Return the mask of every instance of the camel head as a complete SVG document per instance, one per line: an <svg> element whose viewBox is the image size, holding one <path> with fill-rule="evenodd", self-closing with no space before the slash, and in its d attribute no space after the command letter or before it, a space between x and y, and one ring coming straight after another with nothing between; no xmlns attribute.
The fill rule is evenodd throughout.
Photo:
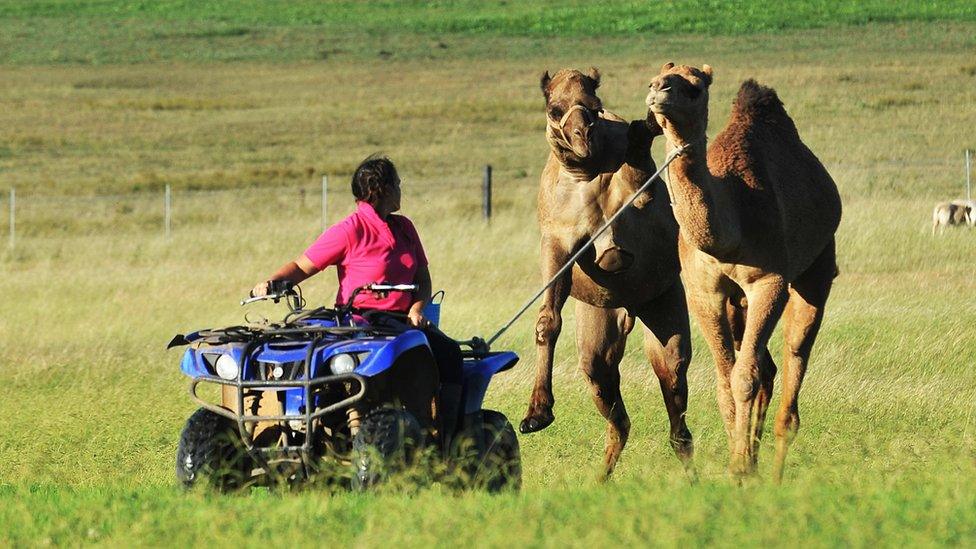
<svg viewBox="0 0 976 549"><path fill-rule="evenodd" d="M602 101L595 93L600 83L600 74L596 68L591 68L586 75L576 70L564 69L551 76L546 71L539 82L546 101L547 137L552 147L565 150L582 160L595 157L600 153L600 141L597 137L598 129L597 123L603 110Z"/></svg>
<svg viewBox="0 0 976 549"><path fill-rule="evenodd" d="M676 66L672 63L666 63L659 74L651 80L646 101L648 108L672 144L684 144L705 137L708 115L708 89L712 81L712 68L706 64L700 69L684 65Z"/></svg>

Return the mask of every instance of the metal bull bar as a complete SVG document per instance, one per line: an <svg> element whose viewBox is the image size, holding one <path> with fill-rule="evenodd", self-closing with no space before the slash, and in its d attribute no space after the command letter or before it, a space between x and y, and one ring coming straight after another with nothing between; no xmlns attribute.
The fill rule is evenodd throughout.
<svg viewBox="0 0 976 549"><path fill-rule="evenodd" d="M205 408L237 423L239 433L247 451L260 460L266 469L268 465L262 454L281 454L298 453L304 464L309 465L309 457L312 446L312 423L315 419L347 407L359 401L366 395L366 381L364 377L355 373L322 376L311 379L311 364L318 344L323 340L323 336L316 336L310 343L303 362L304 379L290 380L245 380L241 378L251 360L251 356L257 347L264 344L263 340L251 341L244 347L242 360L236 380L228 380L214 376L196 378L190 381L189 391L192 399ZM253 415L245 413L244 401L245 390L251 388L273 390L277 389L302 388L305 404L303 414ZM247 428L247 424L264 421L303 421L305 428L305 440L301 446L288 445L265 448L255 446L253 438ZM359 385L359 391L355 394L323 408L313 411L313 388L347 381L356 381ZM238 413L208 402L198 396L196 390L201 383L212 383L236 388L236 401Z"/></svg>

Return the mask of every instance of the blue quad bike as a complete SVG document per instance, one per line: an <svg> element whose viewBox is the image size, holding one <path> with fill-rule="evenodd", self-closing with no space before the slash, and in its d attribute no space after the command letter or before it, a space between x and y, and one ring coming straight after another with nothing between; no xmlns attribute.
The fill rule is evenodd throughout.
<svg viewBox="0 0 976 549"><path fill-rule="evenodd" d="M181 371L191 378L189 393L201 407L186 420L177 449L176 476L185 487L204 483L220 490L234 490L257 484L294 483L322 477L348 479L353 489L362 490L383 483L417 462L417 456L434 454L440 470L465 486L496 491L521 487L520 448L512 425L502 413L481 408L491 377L514 366L519 358L514 352L491 352L480 338L463 343L462 418L438 417L439 374L425 335L389 313L343 307L305 309L299 288L285 282L272 284L269 295L242 301L285 300L291 309L281 322L203 330L174 337L168 347L188 346L181 360ZM375 284L356 291L379 292L414 291L416 286ZM208 399L199 395L205 385L211 385Z"/></svg>

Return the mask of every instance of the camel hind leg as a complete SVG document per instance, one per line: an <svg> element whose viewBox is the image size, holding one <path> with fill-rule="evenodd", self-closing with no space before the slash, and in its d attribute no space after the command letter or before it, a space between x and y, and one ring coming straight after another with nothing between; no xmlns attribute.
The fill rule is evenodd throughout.
<svg viewBox="0 0 976 549"><path fill-rule="evenodd" d="M636 315L645 325L644 350L658 379L670 425L670 443L680 461L690 470L694 451L692 434L688 428L686 421L688 398L687 372L692 355L688 314L684 291L681 282L677 283L663 295L641 306Z"/></svg>
<svg viewBox="0 0 976 549"><path fill-rule="evenodd" d="M781 482L789 444L795 438L799 425L798 398L812 348L821 325L825 306L836 272L835 244L832 240L815 262L790 285L788 302L783 316L784 324L783 396L775 421L776 453L774 467L774 481Z"/></svg>
<svg viewBox="0 0 976 549"><path fill-rule="evenodd" d="M629 436L630 422L620 391L619 363L623 357L627 336L633 328L634 320L624 309L610 309L597 307L578 301L576 306L577 344L581 369L589 383L593 399L597 408L607 421L603 477L608 478L612 473Z"/></svg>

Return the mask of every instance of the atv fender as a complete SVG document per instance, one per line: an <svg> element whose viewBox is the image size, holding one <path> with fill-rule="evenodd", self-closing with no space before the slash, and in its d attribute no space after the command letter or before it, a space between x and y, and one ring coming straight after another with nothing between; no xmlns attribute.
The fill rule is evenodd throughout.
<svg viewBox="0 0 976 549"><path fill-rule="evenodd" d="M474 413L482 409L483 400L491 379L497 373L510 369L518 362L519 358L514 352L504 351L505 352L490 353L483 358L464 362L464 388L465 398L464 409L466 414Z"/></svg>
<svg viewBox="0 0 976 549"><path fill-rule="evenodd" d="M371 345L365 345L352 342L348 345L338 346L333 346L334 352L330 352L330 356L336 352L348 352L371 351L370 355L355 369L356 373L368 378L381 374L393 366L399 356L412 349L419 347L424 347L430 352L429 345L425 335L420 330L409 330L404 332L377 348L375 342Z"/></svg>

